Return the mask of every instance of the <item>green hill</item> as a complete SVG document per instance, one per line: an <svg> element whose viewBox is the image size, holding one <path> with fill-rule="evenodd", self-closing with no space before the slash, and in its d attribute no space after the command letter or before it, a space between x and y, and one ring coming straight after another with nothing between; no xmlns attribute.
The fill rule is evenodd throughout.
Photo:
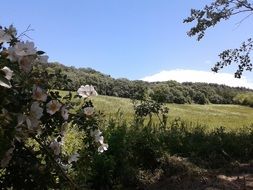
<svg viewBox="0 0 253 190"><path fill-rule="evenodd" d="M190 83L192 82L180 83L175 81L157 82L149 83L144 81L123 79L124 78L117 79L113 78L109 75L107 75L90 68L82 68L68 67L58 63L51 63L38 66L42 71L46 70L47 72L52 74L60 72L70 79L71 79L71 83L66 80L60 81L56 79L58 85L51 87L54 89L76 91L81 85L89 84L95 87L99 94L103 95L130 98L141 99L149 95L154 100L166 103L189 104L193 103L198 104L207 104L211 103L216 104L240 104L247 105L251 101L244 102L234 99L242 94L253 93L252 90L244 88L234 88L223 85L202 83Z"/></svg>

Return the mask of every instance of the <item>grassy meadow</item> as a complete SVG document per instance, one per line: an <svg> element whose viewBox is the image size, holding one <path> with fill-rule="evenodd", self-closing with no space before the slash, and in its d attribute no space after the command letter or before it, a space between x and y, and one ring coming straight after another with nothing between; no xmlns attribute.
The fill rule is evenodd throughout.
<svg viewBox="0 0 253 190"><path fill-rule="evenodd" d="M173 121L175 119L180 117L180 118L188 123L206 125L210 128L218 127L222 126L233 130L240 128L244 126L250 126L253 122L253 108L237 105L231 105L211 104L207 105L191 104L166 104L169 108L169 121ZM104 112L109 116L115 116L118 111L122 112L127 120L131 119L133 116L133 106L131 100L126 98L119 98L117 97L103 96L100 95L92 98L95 108Z"/></svg>

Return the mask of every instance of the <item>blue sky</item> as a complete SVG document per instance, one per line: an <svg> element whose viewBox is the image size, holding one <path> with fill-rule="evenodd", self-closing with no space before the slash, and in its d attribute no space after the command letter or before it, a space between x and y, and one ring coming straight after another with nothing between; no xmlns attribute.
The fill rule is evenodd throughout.
<svg viewBox="0 0 253 190"><path fill-rule="evenodd" d="M191 0L187 1L179 0L74 0L26 0L24 1L16 0L1 1L0 25L7 26L11 24L15 25L19 32L24 31L29 24L35 31L27 33L35 42L38 48L48 53L51 61L57 61L68 66L83 67L90 67L117 78L122 77L133 79L139 79L167 70L185 69L192 70L210 71L211 66L218 60L218 55L222 50L239 46L241 42L252 35L252 30L248 29L253 25L252 17L237 26L241 18L236 17L227 22L223 22L207 31L205 38L199 42L194 38L189 38L186 33L192 25L190 24L183 24L183 19L189 15L191 8L201 8L211 1L203 0ZM253 80L253 73L244 73L248 80ZM233 73L233 66L223 71L224 72Z"/></svg>

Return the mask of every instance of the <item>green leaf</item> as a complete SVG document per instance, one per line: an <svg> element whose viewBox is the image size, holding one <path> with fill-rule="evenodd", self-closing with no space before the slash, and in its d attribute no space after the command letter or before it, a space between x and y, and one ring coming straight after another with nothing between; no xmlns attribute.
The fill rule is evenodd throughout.
<svg viewBox="0 0 253 190"><path fill-rule="evenodd" d="M42 55L46 53L43 51L37 51L38 56L39 55Z"/></svg>

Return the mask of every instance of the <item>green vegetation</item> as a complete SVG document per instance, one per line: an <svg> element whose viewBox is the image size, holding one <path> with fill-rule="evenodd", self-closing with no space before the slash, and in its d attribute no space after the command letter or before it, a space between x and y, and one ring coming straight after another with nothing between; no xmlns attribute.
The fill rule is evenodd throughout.
<svg viewBox="0 0 253 190"><path fill-rule="evenodd" d="M238 94L238 95L234 97L234 101L238 104L245 105L250 105L248 106L253 107L253 93L249 92L250 93L246 93Z"/></svg>
<svg viewBox="0 0 253 190"><path fill-rule="evenodd" d="M166 104L169 109L169 121L173 121L179 117L190 125L198 124L205 125L210 128L216 127L220 127L222 126L231 129L237 129L244 126L248 126L253 123L252 117L253 119L253 109L249 107L242 106L236 105L225 105L211 104L207 105L189 104ZM105 96L98 96L93 98L95 108L104 112L109 116L115 116L118 111L122 112L127 120L133 119L134 111L133 106L130 99L124 98L113 97Z"/></svg>
<svg viewBox="0 0 253 190"><path fill-rule="evenodd" d="M190 83L192 82L179 83L175 81L157 82L150 83L142 81L133 81L126 79L115 79L107 75L89 68L79 68L69 67L56 63L50 63L48 64L42 64L38 65L38 70L44 71L45 69L48 73L55 74L61 73L65 75L65 79L61 81L57 78L51 82L52 84L52 89L76 91L81 85L88 84L94 86L100 95L112 96L142 100L149 96L155 101L163 103L168 103L187 104L191 103L200 104L207 104L211 103L216 104L241 104L240 101L235 101L235 97L239 95L252 92L252 90L244 88L234 88L223 85L202 83ZM67 78L71 79L71 83L68 83Z"/></svg>

